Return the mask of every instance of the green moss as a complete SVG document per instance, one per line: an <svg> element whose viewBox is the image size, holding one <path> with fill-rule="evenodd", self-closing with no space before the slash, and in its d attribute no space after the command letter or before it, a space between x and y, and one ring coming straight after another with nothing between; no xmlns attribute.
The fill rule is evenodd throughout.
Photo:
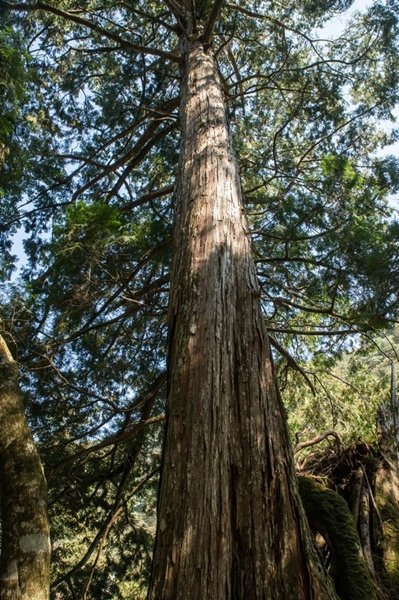
<svg viewBox="0 0 399 600"><path fill-rule="evenodd" d="M310 524L313 530L320 532L329 545L332 557L332 566L331 575L334 581L337 593L342 600L375 600L376 596L373 583L366 565L361 554L360 543L355 525L347 504L339 494L306 477L299 477L299 487L303 504Z"/></svg>

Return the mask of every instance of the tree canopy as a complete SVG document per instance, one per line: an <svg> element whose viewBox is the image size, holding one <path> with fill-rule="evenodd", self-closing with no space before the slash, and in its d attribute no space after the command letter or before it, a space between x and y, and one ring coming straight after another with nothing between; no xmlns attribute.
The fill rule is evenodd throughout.
<svg viewBox="0 0 399 600"><path fill-rule="evenodd" d="M46 467L54 534L55 589L68 597L117 598L138 597L150 565L149 549L155 526L155 493L160 460L167 360L167 312L173 239L174 191L180 150L179 109L182 50L179 45L183 3L177 0L48 2L0 2L0 231L2 288L1 329L19 363L29 418ZM195 1L199 28L216 55L240 175L264 314L277 362L307 372L311 356L324 367L339 353L350 347L353 334L374 334L398 321L399 224L390 199L399 189L399 159L379 152L396 139L396 132L386 127L398 103L398 0L375 1L366 11L354 15L341 36L326 37L322 29L329 19L351 7L351 0L283 2L244 0L224 3L215 23L213 9L218 3ZM17 278L10 282L11 267L18 262L10 244L16 231L23 231L26 260ZM288 381L287 406L297 401Z"/></svg>

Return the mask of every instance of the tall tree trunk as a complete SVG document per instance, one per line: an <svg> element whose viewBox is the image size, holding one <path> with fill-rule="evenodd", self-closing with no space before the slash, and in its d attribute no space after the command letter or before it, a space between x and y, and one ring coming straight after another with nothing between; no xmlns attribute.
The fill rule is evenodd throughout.
<svg viewBox="0 0 399 600"><path fill-rule="evenodd" d="M286 427L284 410L275 386L268 342L260 307L259 293L237 171L229 133L220 82L213 53L198 42L187 42L182 88L181 113L182 146L176 197L175 253L172 276L169 320L170 336L168 415L159 503L159 517L152 577L148 597L153 600L229 600L235 599L306 600L336 597L318 574L299 499Z"/></svg>
<svg viewBox="0 0 399 600"><path fill-rule="evenodd" d="M41 462L25 417L23 403L18 384L18 368L2 337L0 335L0 484L1 518L0 592L0 600L47 600L49 596L49 571L50 553L49 530L47 515L47 487Z"/></svg>

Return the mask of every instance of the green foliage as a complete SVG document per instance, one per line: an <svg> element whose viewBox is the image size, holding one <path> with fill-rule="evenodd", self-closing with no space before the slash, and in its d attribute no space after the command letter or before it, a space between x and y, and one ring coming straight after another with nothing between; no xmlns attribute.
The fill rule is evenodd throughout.
<svg viewBox="0 0 399 600"><path fill-rule="evenodd" d="M20 107L26 97L26 71L24 57L20 38L11 28L6 28L0 31L0 105L1 109L0 116L0 141L2 152L0 159L2 163L5 158L7 150L6 146L9 142L13 132L13 128L20 112Z"/></svg>
<svg viewBox="0 0 399 600"><path fill-rule="evenodd" d="M353 162L348 157L331 154L322 157L320 166L322 174L324 175L327 185L333 186L336 185L342 185L349 191L353 188L361 190L364 183L364 179L359 172L357 172Z"/></svg>
<svg viewBox="0 0 399 600"><path fill-rule="evenodd" d="M155 477L140 489L140 481L149 469L154 470L154 464L147 456L141 455L130 478L120 507L115 506L112 485L99 488L99 483L108 471L98 471L97 460L90 458L71 474L68 465L57 469L54 475L58 480L57 489L51 488L50 503L50 513L52 525L53 555L54 569L53 573L55 596L59 593L68 595L72 589L80 597L87 588L89 599L104 598L119 600L131 598L144 598L151 562L151 553L155 531L155 492L157 481ZM86 555L87 559L76 577L67 585L62 580L62 576L72 570ZM86 448L76 443L72 451L78 453ZM100 530L99 543L89 553ZM128 490L137 489L133 495ZM122 456L122 446L118 452Z"/></svg>
<svg viewBox="0 0 399 600"><path fill-rule="evenodd" d="M345 445L355 444L358 440L373 444L377 443L377 413L380 406L390 398L391 364L397 364L396 348L398 341L397 327L387 335L376 332L363 338L351 349L346 347L339 358L327 356L321 351L310 360L298 359L313 385L312 391L300 372L288 370L284 359L280 358L277 363L281 389L288 413L290 429L293 439L302 442L321 434L328 430L336 430Z"/></svg>
<svg viewBox="0 0 399 600"><path fill-rule="evenodd" d="M23 159L23 154L16 138L16 129L21 112L21 108L26 99L26 87L27 83L26 66L26 56L20 36L9 27L5 27L0 29L0 277L4 279L8 278L12 270L13 258L10 252L11 244L8 236L9 232L2 227L1 223L12 219L14 211L7 203L5 196L5 191L10 188L10 183L21 175L21 163Z"/></svg>

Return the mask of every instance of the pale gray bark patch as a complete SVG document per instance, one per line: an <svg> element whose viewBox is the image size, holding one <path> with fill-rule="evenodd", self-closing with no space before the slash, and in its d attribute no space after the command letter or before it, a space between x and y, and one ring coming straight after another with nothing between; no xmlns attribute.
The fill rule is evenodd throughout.
<svg viewBox="0 0 399 600"><path fill-rule="evenodd" d="M24 552L43 552L48 553L50 550L50 541L48 536L41 534L28 534L21 536L19 541L20 549Z"/></svg>

